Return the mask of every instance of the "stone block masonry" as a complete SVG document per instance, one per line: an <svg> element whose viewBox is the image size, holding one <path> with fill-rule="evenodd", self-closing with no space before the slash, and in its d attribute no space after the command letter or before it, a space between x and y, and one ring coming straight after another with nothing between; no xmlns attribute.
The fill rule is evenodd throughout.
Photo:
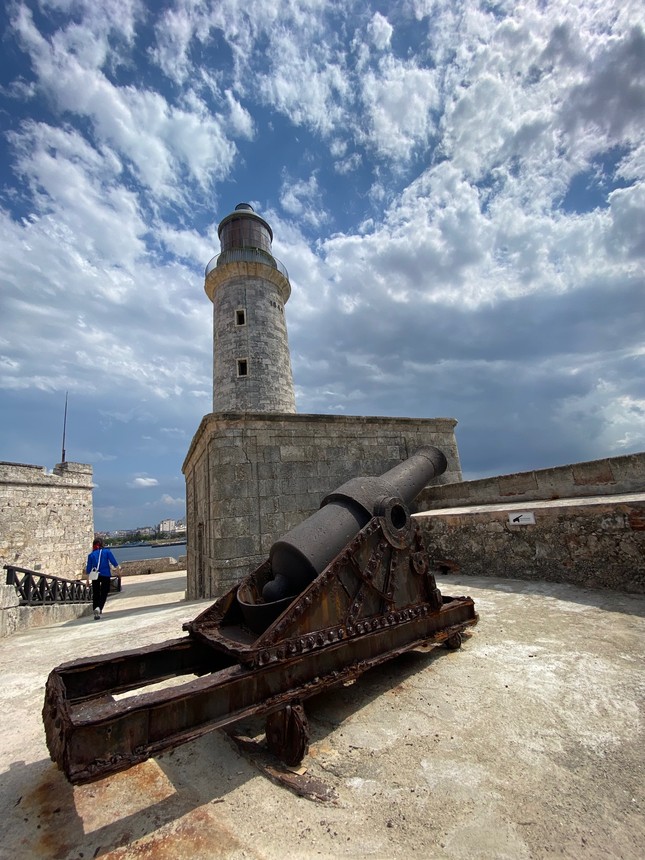
<svg viewBox="0 0 645 860"><path fill-rule="evenodd" d="M213 413L204 417L192 443L183 466L186 482L187 526L187 598L218 597L268 557L269 550L275 540L318 509L324 496L352 477L382 474L425 445L435 445L446 454L449 469L436 483L460 481L461 470L454 432L456 420L448 418L424 419L257 413Z"/></svg>
<svg viewBox="0 0 645 860"><path fill-rule="evenodd" d="M614 496L580 497L576 499L483 505L427 511L417 515L431 557L443 564L446 571L469 575L563 582L590 588L601 588L645 594L645 493L632 493ZM531 513L534 523L525 515Z"/></svg>
<svg viewBox="0 0 645 860"><path fill-rule="evenodd" d="M420 494L418 505L423 512L418 516L431 555L444 561L446 569L471 575L565 582L579 586L645 593L645 452L520 473L445 484ZM535 522L513 524L512 512L532 514Z"/></svg>
<svg viewBox="0 0 645 860"><path fill-rule="evenodd" d="M74 620L81 617L90 617L92 610L91 603L75 604L54 604L31 606L20 606L17 591L14 586L0 585L0 639L24 631L40 627L46 627Z"/></svg>
<svg viewBox="0 0 645 860"><path fill-rule="evenodd" d="M213 326L214 360L214 410L232 409L242 412L295 412L295 400L282 296L279 287L269 279L270 274L280 279L280 273L265 265L249 263L238 263L223 267L228 275L226 289L216 289L213 298L214 305ZM245 325L230 326L238 308L244 309ZM244 376L239 373L238 360L246 362ZM231 274L231 270L241 270L239 274ZM219 268L214 274L222 275Z"/></svg>
<svg viewBox="0 0 645 860"><path fill-rule="evenodd" d="M488 477L475 480L443 485L429 492L424 491L419 498L419 510L426 510L521 501L550 500L645 492L645 452L632 454L506 475Z"/></svg>
<svg viewBox="0 0 645 860"><path fill-rule="evenodd" d="M152 575L185 570L186 566L186 556L181 556L177 559L170 557L143 559L124 562L120 564L117 574L123 578L133 576ZM117 559L119 559L119 547L111 547Z"/></svg>
<svg viewBox="0 0 645 860"><path fill-rule="evenodd" d="M40 466L2 462L0 466L0 568L8 564L70 579L77 578L83 569L93 538L92 469L90 465L69 462L58 464L51 474Z"/></svg>

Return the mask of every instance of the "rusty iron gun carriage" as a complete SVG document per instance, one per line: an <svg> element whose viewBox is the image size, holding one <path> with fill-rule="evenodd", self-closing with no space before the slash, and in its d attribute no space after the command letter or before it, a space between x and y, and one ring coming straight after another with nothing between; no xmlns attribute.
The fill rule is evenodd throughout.
<svg viewBox="0 0 645 860"><path fill-rule="evenodd" d="M479 620L471 598L441 596L418 524L411 516L409 504L432 479L446 471L446 458L438 448L424 447L380 477L354 478L324 498L320 509L277 541L264 563L184 627L188 635L160 644L67 663L54 668L47 679L43 717L49 754L73 784L85 783L124 769L213 730L228 727L251 716L266 716L267 747L287 765L297 765L308 751L309 733L303 702L317 693L353 680L370 668L417 647L444 643L449 648L460 648L462 632Z"/></svg>

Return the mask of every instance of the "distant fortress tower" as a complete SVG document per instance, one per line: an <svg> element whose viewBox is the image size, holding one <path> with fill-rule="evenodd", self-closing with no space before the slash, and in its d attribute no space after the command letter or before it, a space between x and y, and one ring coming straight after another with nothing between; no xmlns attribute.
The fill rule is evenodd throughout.
<svg viewBox="0 0 645 860"><path fill-rule="evenodd" d="M273 233L268 223L254 212L249 204L241 203L219 223L218 232L222 252L208 263L205 275L205 290L213 305L213 413L295 413L295 398L284 308L291 292L287 270L272 254Z"/></svg>

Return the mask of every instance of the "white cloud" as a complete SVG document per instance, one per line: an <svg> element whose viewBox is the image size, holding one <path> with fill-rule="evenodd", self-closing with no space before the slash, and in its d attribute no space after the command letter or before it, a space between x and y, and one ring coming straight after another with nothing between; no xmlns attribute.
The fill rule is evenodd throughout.
<svg viewBox="0 0 645 860"><path fill-rule="evenodd" d="M391 38L393 33L393 29L386 17L376 11L368 27L368 31L375 47L380 50L384 50L390 46Z"/></svg>
<svg viewBox="0 0 645 860"><path fill-rule="evenodd" d="M641 181L629 188L616 190L609 195L609 204L611 219L611 225L606 236L608 254L628 260L643 260L645 256L645 233L642 228L645 221L645 181Z"/></svg>
<svg viewBox="0 0 645 860"><path fill-rule="evenodd" d="M306 125L323 134L329 134L344 116L343 97L348 87L343 68L330 57L310 55L309 50L320 53L314 44L307 44L308 51L302 51L303 45L294 42L290 33L284 32L275 37L272 47L274 65L271 74L261 74L259 78L260 89L265 101L277 110L287 115L294 125Z"/></svg>
<svg viewBox="0 0 645 860"><path fill-rule="evenodd" d="M49 41L40 34L29 14L22 10L15 24L24 48L28 50L40 85L58 109L89 119L98 138L117 150L131 165L139 180L160 196L175 198L182 196L176 174L183 171L205 189L214 177L224 177L230 169L235 151L234 145L226 138L220 119L212 114L194 92L188 90L184 99L185 107L172 105L158 92L113 84L101 69L104 55L78 53L74 49L77 34L75 29L61 30ZM242 115L239 110L236 117L241 120Z"/></svg>
<svg viewBox="0 0 645 860"><path fill-rule="evenodd" d="M571 129L587 126L594 134L603 133L610 139L621 137L638 138L642 129L642 119L645 106L645 34L641 27L635 25L619 39L607 40L600 49L591 54L584 81L576 82L563 106L566 126Z"/></svg>
<svg viewBox="0 0 645 860"><path fill-rule="evenodd" d="M254 122L251 115L248 110L243 107L230 90L226 90L225 95L229 109L229 124L234 133L239 136L246 139L253 139L255 132Z"/></svg>
<svg viewBox="0 0 645 860"><path fill-rule="evenodd" d="M645 398L634 396L624 390L619 381L614 381L598 378L585 394L565 401L558 412L558 420L564 428L576 424L588 425L590 421L599 422L600 441L607 455L619 455L628 451L645 451Z"/></svg>
<svg viewBox="0 0 645 860"><path fill-rule="evenodd" d="M137 477L128 485L135 488L147 488L159 485L159 482L156 478L146 477Z"/></svg>
<svg viewBox="0 0 645 860"><path fill-rule="evenodd" d="M399 161L405 161L411 157L416 147L427 143L435 128L432 111L439 105L439 94L434 70L417 67L413 62L402 62L388 56L380 62L378 70L367 72L362 81L362 99L367 116L369 144L375 147L380 155Z"/></svg>
<svg viewBox="0 0 645 860"><path fill-rule="evenodd" d="M151 56L168 78L180 84L184 83L191 73L192 65L189 56L189 50L190 44L195 35L201 16L199 8L187 4L183 6L178 4L173 8L167 8L156 25L156 45L150 52Z"/></svg>
<svg viewBox="0 0 645 860"><path fill-rule="evenodd" d="M178 229L167 223L161 222L155 229L156 236L166 249L175 255L203 268L213 254L213 250L219 244L216 235L205 237L194 230L188 230Z"/></svg>
<svg viewBox="0 0 645 860"><path fill-rule="evenodd" d="M12 134L11 139L18 155L16 166L32 189L39 216L25 224L23 234L28 243L39 237L49 237L53 241L51 252L57 259L66 247L78 254L78 236L86 237L84 252L87 267L96 276L95 264L104 259L135 260L145 249L140 237L147 229L141 214L136 195L121 184L121 170L119 161L109 149L100 152L92 148L74 129L56 128L40 123L26 123L19 134ZM9 230L16 231L15 225L7 225ZM61 265L52 260L55 270Z"/></svg>
<svg viewBox="0 0 645 860"><path fill-rule="evenodd" d="M297 180L288 176L283 179L280 202L284 210L300 222L319 227L328 220L328 216L323 207L321 191L316 175L312 174L307 180Z"/></svg>
<svg viewBox="0 0 645 860"><path fill-rule="evenodd" d="M185 503L185 499L182 497L173 498L170 494L163 494L159 500L162 505L171 506L181 505Z"/></svg>
<svg viewBox="0 0 645 860"><path fill-rule="evenodd" d="M358 153L352 153L350 156L335 163L334 167L337 173L341 175L346 175L356 171L360 168L363 162L362 156Z"/></svg>
<svg viewBox="0 0 645 860"><path fill-rule="evenodd" d="M624 156L620 161L616 169L616 176L627 181L637 180L645 175L645 142L640 142L635 145L633 149Z"/></svg>

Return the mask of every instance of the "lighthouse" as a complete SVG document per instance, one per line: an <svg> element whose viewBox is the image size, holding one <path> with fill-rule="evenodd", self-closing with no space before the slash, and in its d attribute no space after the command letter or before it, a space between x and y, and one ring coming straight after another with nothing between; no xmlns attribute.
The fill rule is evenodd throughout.
<svg viewBox="0 0 645 860"><path fill-rule="evenodd" d="M220 222L218 229L221 252L209 262L205 272L205 290L213 305L213 413L295 413L295 398L284 308L291 291L287 269L272 254L273 231L248 203L241 203Z"/></svg>
<svg viewBox="0 0 645 860"><path fill-rule="evenodd" d="M191 443L182 468L186 481L187 557L187 599L221 596L265 560L273 543L319 509L321 498L357 475L379 475L391 469L419 448L430 444L443 450L450 466L438 481L445 484L462 480L454 429L457 421L449 418L421 419L296 413L284 307L291 293L288 271L272 254L273 230L248 203L241 203L217 226L221 250L205 269L205 291L213 305L213 411L203 417Z"/></svg>

